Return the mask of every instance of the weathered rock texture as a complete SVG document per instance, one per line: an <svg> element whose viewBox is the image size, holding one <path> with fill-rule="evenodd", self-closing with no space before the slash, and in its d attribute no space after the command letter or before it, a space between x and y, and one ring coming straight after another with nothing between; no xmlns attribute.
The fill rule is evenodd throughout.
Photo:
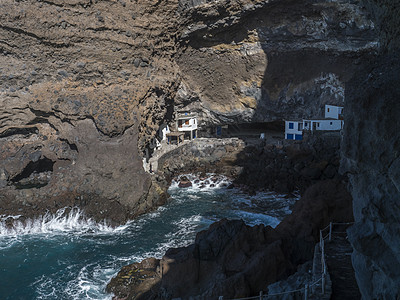
<svg viewBox="0 0 400 300"><path fill-rule="evenodd" d="M400 247L399 214L400 186L399 159L400 139L398 118L400 114L400 106L398 101L400 94L399 82L400 62L398 55L400 43L399 29L400 20L399 7L397 1L375 0L369 0L364 2L375 18L375 22L380 33L381 55L363 68L350 82L346 89L345 123L344 138L342 148L342 170L349 173L353 199L354 215L356 223L349 232L349 237L355 251L352 258L359 286L363 299L398 299L400 295L400 264L399 255Z"/></svg>
<svg viewBox="0 0 400 300"><path fill-rule="evenodd" d="M209 229L197 234L195 243L187 247L168 250L164 257L160 260L146 260L140 263L127 266L123 268L107 287L107 291L115 293L118 299L170 299L178 297L182 299L215 299L219 296L223 296L229 299L258 295L259 291L266 289L267 285L280 279L285 278L296 270L296 266L312 258L312 250L318 238L320 228L328 224L330 220L345 221L352 220L351 198L343 185L338 182L331 180L321 181L308 189L303 198L296 203L293 213L274 229L268 226L261 225L253 227L247 226L241 220L231 221L225 220L212 224Z"/></svg>
<svg viewBox="0 0 400 300"><path fill-rule="evenodd" d="M360 72L348 90L348 101L346 105L345 130L343 145L343 169L350 173L351 186L354 203L354 215L356 223L350 231L349 236L354 248L353 261L359 286L364 299L397 299L400 295L400 226L400 205L400 162L399 155L400 139L398 118L400 114L400 105L398 101L400 94L400 60L389 57L381 58L373 65Z"/></svg>
<svg viewBox="0 0 400 300"><path fill-rule="evenodd" d="M339 132L325 132L310 136L302 142L294 143L290 141L277 144L270 140L265 141L260 139L248 138L242 140L237 138L229 139L197 139L161 156L158 161L158 173L163 174L167 181L180 174L192 172L197 173L215 173L222 174L235 179L233 185L249 192L265 189L286 193L297 191L303 192L311 185L319 180L334 179L342 179L338 172L340 161L340 146L341 136Z"/></svg>
<svg viewBox="0 0 400 300"><path fill-rule="evenodd" d="M171 121L174 111L184 109L196 111L203 127L209 124L259 121L266 122L287 118L319 115L324 103L343 103L343 87L357 65L366 60L377 47L377 38L374 24L359 5L350 1L337 2L325 1L254 0L220 1L153 0L141 1L53 0L49 1L5 0L0 2L0 104L1 194L10 212L17 206L24 211L44 207L54 209L65 204L92 206L96 215L108 216L109 212L97 208L92 199L102 199L127 212L123 219L138 214L162 202L162 189L143 172L141 162L144 151L161 123Z"/></svg>

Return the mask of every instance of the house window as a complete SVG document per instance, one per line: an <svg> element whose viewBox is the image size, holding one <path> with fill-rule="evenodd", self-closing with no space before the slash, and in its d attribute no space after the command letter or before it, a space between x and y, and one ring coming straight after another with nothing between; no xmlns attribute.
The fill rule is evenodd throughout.
<svg viewBox="0 0 400 300"><path fill-rule="evenodd" d="M290 122L289 125L289 129L294 129L294 123Z"/></svg>
<svg viewBox="0 0 400 300"><path fill-rule="evenodd" d="M327 112L330 112L330 108L327 108Z"/></svg>
<svg viewBox="0 0 400 300"><path fill-rule="evenodd" d="M333 124L333 122L330 122L331 127Z"/></svg>
<svg viewBox="0 0 400 300"><path fill-rule="evenodd" d="M289 140L293 140L294 136L293 134L287 134L287 139Z"/></svg>
<svg viewBox="0 0 400 300"><path fill-rule="evenodd" d="M189 120L185 120L185 125L189 125Z"/></svg>
<svg viewBox="0 0 400 300"><path fill-rule="evenodd" d="M318 128L319 126L320 128L320 123L319 122L316 123Z"/></svg>
<svg viewBox="0 0 400 300"><path fill-rule="evenodd" d="M298 131L301 131L303 128L303 124L302 123L298 123Z"/></svg>

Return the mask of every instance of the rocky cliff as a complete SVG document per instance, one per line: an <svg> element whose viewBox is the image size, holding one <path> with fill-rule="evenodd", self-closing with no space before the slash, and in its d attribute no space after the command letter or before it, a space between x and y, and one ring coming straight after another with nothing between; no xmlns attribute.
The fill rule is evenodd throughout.
<svg viewBox="0 0 400 300"><path fill-rule="evenodd" d="M355 251L352 258L360 291L364 299L396 299L400 297L399 250L399 197L400 193L399 152L400 139L398 118L400 114L400 106L398 100L400 93L399 85L400 79L399 40L399 7L395 1L373 0L364 2L373 14L380 32L381 55L364 66L349 83L346 89L345 124L344 137L342 145L342 170L349 173L350 181L350 188L353 198L354 217L356 222L349 232L349 237Z"/></svg>
<svg viewBox="0 0 400 300"><path fill-rule="evenodd" d="M279 0L195 1L55 0L32 1L24 0L5 0L0 2L0 154L0 186L4 213L51 210L67 205L79 205L99 219L105 216L114 219L119 215L121 221L143 212L163 202L162 189L144 172L141 164L143 153L161 123L172 121L174 111L188 109L197 112L203 129L209 125L246 122L266 122L288 118L319 115L324 103L343 103L344 84L351 76L357 66L373 55L378 43L375 26L362 6L352 1L299 1ZM106 208L110 202L118 214ZM103 209L95 202L107 203Z"/></svg>

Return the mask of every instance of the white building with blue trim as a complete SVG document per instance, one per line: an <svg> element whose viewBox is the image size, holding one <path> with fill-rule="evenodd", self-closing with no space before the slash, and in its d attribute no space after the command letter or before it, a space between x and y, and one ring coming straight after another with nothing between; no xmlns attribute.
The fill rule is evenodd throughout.
<svg viewBox="0 0 400 300"><path fill-rule="evenodd" d="M330 105L325 105L325 119L316 119L290 120L285 121L285 139L292 140L303 140L303 130L316 131L338 131L342 129L344 124L343 117L343 107Z"/></svg>

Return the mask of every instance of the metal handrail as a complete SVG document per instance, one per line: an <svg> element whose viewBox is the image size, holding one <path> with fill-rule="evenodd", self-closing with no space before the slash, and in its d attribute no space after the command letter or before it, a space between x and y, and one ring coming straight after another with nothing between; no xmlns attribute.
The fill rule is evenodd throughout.
<svg viewBox="0 0 400 300"><path fill-rule="evenodd" d="M319 283L321 280L322 284L322 294L325 294L325 283L327 272L327 268L325 254L325 238L331 240L333 229L333 225L349 225L354 224L354 222L342 223L336 223L330 222L326 227L320 230L320 242L319 242L321 250L321 266L322 268L321 273L321 277L309 284L306 284L304 288L272 294L264 295L262 291L260 291L260 295L251 297L244 298L240 298L228 299L231 300L247 300L258 299L262 300L271 297L293 293L299 292L303 292L305 297L303 298L306 300L308 299L308 289ZM323 232L329 228L329 233L323 237ZM219 296L219 300L223 300L223 296Z"/></svg>

